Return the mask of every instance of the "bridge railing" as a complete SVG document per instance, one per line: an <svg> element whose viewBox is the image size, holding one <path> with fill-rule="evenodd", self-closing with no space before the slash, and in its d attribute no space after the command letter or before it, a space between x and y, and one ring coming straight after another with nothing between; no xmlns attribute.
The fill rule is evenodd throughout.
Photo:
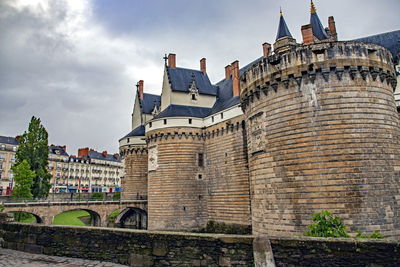
<svg viewBox="0 0 400 267"><path fill-rule="evenodd" d="M147 201L147 198L123 198L114 200L98 199L72 199L74 200L66 199L58 200L54 201L47 199L1 199L0 202L1 205L7 206L7 204L20 204L35 203L39 204L54 203L88 203L88 202L92 203L97 202L97 203L110 202L114 202L135 201L143 201L143 202Z"/></svg>

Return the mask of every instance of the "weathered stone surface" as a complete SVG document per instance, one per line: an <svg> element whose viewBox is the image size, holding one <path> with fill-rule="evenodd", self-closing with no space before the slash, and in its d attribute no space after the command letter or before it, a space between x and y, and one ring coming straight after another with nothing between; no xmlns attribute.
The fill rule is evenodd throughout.
<svg viewBox="0 0 400 267"><path fill-rule="evenodd" d="M381 232L384 237L400 238L400 191L400 127L391 85L380 79L373 79L372 70L378 68L380 73L391 76L395 76L390 53L379 46L348 42L334 42L299 47L282 55L279 64L271 65L264 58L244 73L241 85L241 102L245 111L248 134L249 162L252 202L252 223L254 235L283 236L293 236L298 233L304 233L313 213L327 209L342 218L345 224L349 225L352 232L358 229L366 233ZM263 88L270 83L277 83L277 90L268 89L268 94L258 98L252 97L259 86ZM318 61L314 51L317 47L323 53L324 61ZM286 77L292 77L287 88L281 81ZM364 76L357 74L361 70L369 70ZM298 85L295 78L302 75L302 81ZM320 72L325 69L324 77Z"/></svg>

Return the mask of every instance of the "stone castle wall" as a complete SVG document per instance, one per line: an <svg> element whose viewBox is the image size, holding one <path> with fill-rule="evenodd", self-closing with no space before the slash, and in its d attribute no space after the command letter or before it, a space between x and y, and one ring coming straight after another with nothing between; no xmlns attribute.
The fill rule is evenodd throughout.
<svg viewBox="0 0 400 267"><path fill-rule="evenodd" d="M201 129L189 128L167 128L161 130L151 131L145 134L149 140L148 145L148 221L149 219L148 229L153 230L163 229L164 230L172 230L181 229L188 230L195 229L205 224L207 215L206 204L205 200L206 194L206 185L204 179L199 179L199 174L204 175L204 167L198 166L198 153L204 153L204 143L201 133Z"/></svg>
<svg viewBox="0 0 400 267"><path fill-rule="evenodd" d="M249 182L247 160L247 151L246 132L244 126L244 116L239 116L227 122L222 122L208 128L204 131L205 135L205 149L206 159L205 178L207 182L207 203L208 219L221 222L247 225L251 225L250 203Z"/></svg>
<svg viewBox="0 0 400 267"><path fill-rule="evenodd" d="M122 149L121 153L124 158L125 164L125 177L121 181L121 186L123 189L121 193L122 199L130 199L135 198L139 199L143 198L143 199L147 198L147 166L148 160L147 149L145 145L143 146L136 146Z"/></svg>
<svg viewBox="0 0 400 267"><path fill-rule="evenodd" d="M249 165L252 190L252 209L253 231L255 235L266 234L270 236L287 236L306 231L312 214L325 208L340 216L352 230L359 229L364 232L380 231L384 236L398 237L400 228L399 187L400 168L399 123L393 96L394 74L390 53L379 46L340 42L303 46L283 55L273 55L257 63L241 76L241 103L245 112L248 132Z"/></svg>

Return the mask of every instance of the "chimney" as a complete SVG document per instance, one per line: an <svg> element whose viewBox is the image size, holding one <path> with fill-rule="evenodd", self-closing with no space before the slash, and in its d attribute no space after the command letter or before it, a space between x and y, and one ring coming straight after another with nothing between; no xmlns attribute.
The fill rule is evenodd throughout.
<svg viewBox="0 0 400 267"><path fill-rule="evenodd" d="M143 96L144 82L145 81L141 80L138 82L139 86L139 90L138 88L139 92L139 96L141 100L143 100Z"/></svg>
<svg viewBox="0 0 400 267"><path fill-rule="evenodd" d="M231 73L231 65L227 65L225 68L225 73L226 79L227 81L230 77Z"/></svg>
<svg viewBox="0 0 400 267"><path fill-rule="evenodd" d="M14 138L19 142L20 142L21 136L22 135L18 135Z"/></svg>
<svg viewBox="0 0 400 267"><path fill-rule="evenodd" d="M116 153L114 154L114 158L118 159L119 155L120 154Z"/></svg>
<svg viewBox="0 0 400 267"><path fill-rule="evenodd" d="M62 151L66 152L66 145L62 145L64 146L59 146L64 150Z"/></svg>
<svg viewBox="0 0 400 267"><path fill-rule="evenodd" d="M232 82L233 92L233 96L238 96L240 92L239 83L239 61L237 60L231 64Z"/></svg>
<svg viewBox="0 0 400 267"><path fill-rule="evenodd" d="M204 74L205 76L206 74L206 58L202 58L200 61L200 69Z"/></svg>
<svg viewBox="0 0 400 267"><path fill-rule="evenodd" d="M328 19L328 23L331 36L332 38L333 36L334 41L337 41L337 34L336 30L335 21L333 16L330 16Z"/></svg>
<svg viewBox="0 0 400 267"><path fill-rule="evenodd" d="M78 157L87 156L88 156L89 150L89 149L87 146L86 148L82 148L78 149Z"/></svg>
<svg viewBox="0 0 400 267"><path fill-rule="evenodd" d="M303 25L301 28L302 35L303 39L303 44L310 44L314 43L314 39L313 35L312 26L311 24L306 24L308 25Z"/></svg>
<svg viewBox="0 0 400 267"><path fill-rule="evenodd" d="M262 45L263 49L263 54L264 58L268 57L270 55L271 49L271 44L270 44L266 42Z"/></svg>
<svg viewBox="0 0 400 267"><path fill-rule="evenodd" d="M176 68L176 54L174 54L170 53L168 56L168 66L171 68Z"/></svg>
<svg viewBox="0 0 400 267"><path fill-rule="evenodd" d="M104 157L107 157L107 151L103 151L102 154Z"/></svg>

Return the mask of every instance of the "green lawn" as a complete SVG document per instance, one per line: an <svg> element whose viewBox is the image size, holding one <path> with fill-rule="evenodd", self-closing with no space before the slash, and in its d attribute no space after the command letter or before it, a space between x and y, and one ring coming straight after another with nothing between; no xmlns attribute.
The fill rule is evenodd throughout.
<svg viewBox="0 0 400 267"><path fill-rule="evenodd" d="M60 214L55 217L52 224L55 225L68 225L81 226L85 226L85 224L78 218L83 217L90 217L90 215L87 211L81 210L74 210L70 211L67 211Z"/></svg>
<svg viewBox="0 0 400 267"><path fill-rule="evenodd" d="M109 219L110 222L113 222L115 220L116 216L118 216L121 211L119 210L121 209L118 209L116 210L110 214Z"/></svg>
<svg viewBox="0 0 400 267"><path fill-rule="evenodd" d="M32 214L24 212L14 212L14 217L15 221L26 223L31 223L35 222L36 219ZM18 213L20 213L19 220L18 219Z"/></svg>

